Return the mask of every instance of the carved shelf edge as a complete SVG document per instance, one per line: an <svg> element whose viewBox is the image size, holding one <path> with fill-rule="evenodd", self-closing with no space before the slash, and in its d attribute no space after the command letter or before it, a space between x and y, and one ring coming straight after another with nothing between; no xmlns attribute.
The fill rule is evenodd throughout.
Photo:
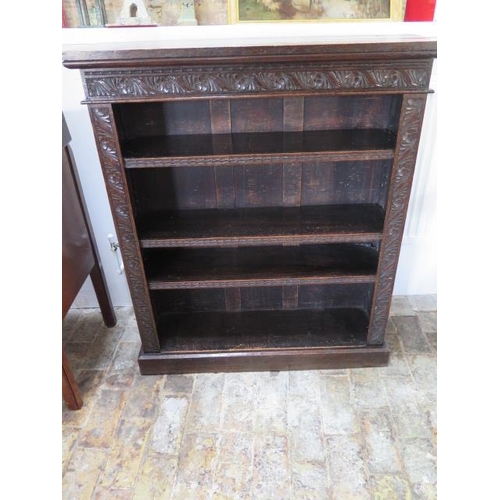
<svg viewBox="0 0 500 500"><path fill-rule="evenodd" d="M167 67L134 69L116 68L101 70L83 70L83 79L86 96L89 102L130 100L136 98L143 100L165 97L188 97L246 95L269 93L274 94L325 91L336 92L351 91L427 91L431 74L431 63L427 61L408 61L395 64L386 62L349 64L336 63L303 65L299 68L285 64L208 67L171 68Z"/></svg>
<svg viewBox="0 0 500 500"><path fill-rule="evenodd" d="M208 279L201 281L188 280L182 281L174 281L150 280L148 283L150 290L164 290L187 289L246 287L287 286L296 285L317 285L340 284L371 283L375 283L375 275L368 274L364 275L357 275L335 276L286 278L280 277L263 279L216 279L212 280Z"/></svg>
<svg viewBox="0 0 500 500"><path fill-rule="evenodd" d="M140 242L141 248L163 248L196 247L204 248L211 247L233 247L238 245L253 246L267 246L287 244L289 245L310 244L341 243L356 243L377 242L382 238L382 233L370 232L372 233L349 234L345 235L336 233L321 235L274 236L227 237L211 238L212 237L198 238L159 238L147 237L141 238Z"/></svg>
<svg viewBox="0 0 500 500"><path fill-rule="evenodd" d="M195 167L234 166L241 165L245 166L256 165L295 164L310 161L316 162L323 161L339 162L348 161L389 160L394 157L394 150L386 150L361 151L357 152L342 152L282 154L269 154L255 155L251 154L245 155L215 156L185 157L132 158L128 158L124 159L125 168L153 168L176 167Z"/></svg>

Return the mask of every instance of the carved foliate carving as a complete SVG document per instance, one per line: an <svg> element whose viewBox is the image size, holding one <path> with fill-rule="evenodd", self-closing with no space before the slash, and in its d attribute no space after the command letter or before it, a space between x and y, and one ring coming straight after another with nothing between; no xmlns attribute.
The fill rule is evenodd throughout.
<svg viewBox="0 0 500 500"><path fill-rule="evenodd" d="M355 68L320 64L316 64L296 69L285 65L277 66L251 66L224 68L199 67L182 69L165 68L145 70L114 69L106 71L84 71L87 97L91 99L109 98L122 99L133 97L145 98L163 96L251 94L261 92L279 92L367 89L383 90L388 89L426 89L430 78L430 69L427 65L420 67L400 67L394 68L372 64L365 69L361 63Z"/></svg>
<svg viewBox="0 0 500 500"><path fill-rule="evenodd" d="M419 95L412 97L405 97L402 104L402 116L400 124L400 143L395 155L395 165L396 171L393 178L392 196L388 201L385 236L381 249L377 284L375 288L371 318L368 336L368 344L383 344L386 325L393 291L395 275L411 189L421 127L425 108L426 96Z"/></svg>
<svg viewBox="0 0 500 500"><path fill-rule="evenodd" d="M126 269L130 291L133 302L144 352L159 352L159 345L154 318L149 299L149 295L146 282L142 272L142 263L139 258L140 251L131 220L130 208L126 191L125 180L118 156L118 147L113 128L111 106L91 106L90 111L110 203L112 208L120 242L120 248Z"/></svg>

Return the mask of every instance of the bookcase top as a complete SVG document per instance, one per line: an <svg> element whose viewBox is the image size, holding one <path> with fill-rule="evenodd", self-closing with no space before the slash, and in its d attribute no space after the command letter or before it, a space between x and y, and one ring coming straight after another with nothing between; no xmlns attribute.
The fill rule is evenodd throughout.
<svg viewBox="0 0 500 500"><path fill-rule="evenodd" d="M196 64L203 61L218 62L248 62L254 60L273 62L303 58L310 60L370 60L393 59L422 59L435 58L437 54L437 38L415 35L338 35L326 34L321 31L319 35L309 34L290 35L277 37L263 36L228 37L224 36L207 38L197 37L175 37L167 39L116 41L63 45L63 66L70 68L86 68L184 64Z"/></svg>

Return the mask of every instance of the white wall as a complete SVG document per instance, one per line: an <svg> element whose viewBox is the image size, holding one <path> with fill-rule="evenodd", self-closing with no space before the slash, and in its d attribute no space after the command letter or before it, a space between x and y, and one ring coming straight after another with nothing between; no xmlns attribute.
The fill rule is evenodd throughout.
<svg viewBox="0 0 500 500"><path fill-rule="evenodd" d="M398 295L437 293L436 248L437 244L436 223L436 190L437 186L436 127L437 72L433 72L431 86L436 93L429 96L414 182L394 291ZM271 40L292 35L296 41L303 37L331 35L333 30L338 34L374 35L395 33L412 35L417 34L436 37L437 23L411 23L289 24L284 23L277 25L260 24L256 25L186 27L174 27L110 29L62 29L63 48L69 44L106 41L163 39L174 40L194 39L203 44L204 39L225 39L235 44L257 37L265 37ZM71 144L75 158L102 262L114 305L118 306L131 304L126 281L124 274L118 274L115 255L111 252L107 235L115 232L87 109L81 102L84 98L83 88L78 70L70 70L62 67L62 107L72 138ZM95 307L97 303L91 284L88 279L72 307Z"/></svg>
<svg viewBox="0 0 500 500"><path fill-rule="evenodd" d="M62 110L72 137L71 146L75 159L98 248L113 303L115 306L131 304L128 288L124 274L118 274L115 255L111 252L107 236L110 233L116 235L93 134L87 107L80 102L84 99L84 94L79 71L63 69L63 83ZM87 279L72 307L96 307L97 303L91 281Z"/></svg>

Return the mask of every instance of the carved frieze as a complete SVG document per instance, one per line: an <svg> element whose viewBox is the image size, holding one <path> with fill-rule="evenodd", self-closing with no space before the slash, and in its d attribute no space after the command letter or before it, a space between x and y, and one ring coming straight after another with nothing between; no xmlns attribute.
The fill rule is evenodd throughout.
<svg viewBox="0 0 500 500"><path fill-rule="evenodd" d="M427 89L430 77L430 68L428 64L415 65L415 63L394 67L373 63L369 65L344 66L331 63L297 67L292 67L285 65L226 67L151 68L147 70L119 69L83 71L87 97L92 100L143 98L152 98L160 96L188 96L250 94L262 92L272 93L309 91L362 90Z"/></svg>

